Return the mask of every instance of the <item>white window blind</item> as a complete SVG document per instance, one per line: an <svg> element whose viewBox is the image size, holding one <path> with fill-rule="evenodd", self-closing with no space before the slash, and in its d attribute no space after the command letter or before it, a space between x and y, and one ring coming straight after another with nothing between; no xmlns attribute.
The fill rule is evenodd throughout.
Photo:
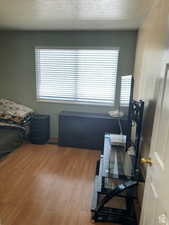
<svg viewBox="0 0 169 225"><path fill-rule="evenodd" d="M132 75L128 75L126 76L122 76L121 79L121 90L120 101L120 105L128 105L130 100L131 85L132 83Z"/></svg>
<svg viewBox="0 0 169 225"><path fill-rule="evenodd" d="M40 100L54 100L93 103L114 104L115 100L116 83L118 64L119 54L119 50L117 49L104 50L98 49L93 50L89 49L50 49L36 48L36 58L37 80L37 98Z"/></svg>

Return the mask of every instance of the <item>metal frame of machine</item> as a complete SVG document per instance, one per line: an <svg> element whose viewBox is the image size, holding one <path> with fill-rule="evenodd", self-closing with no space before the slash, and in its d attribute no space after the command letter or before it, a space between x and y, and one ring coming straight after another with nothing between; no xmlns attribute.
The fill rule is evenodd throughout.
<svg viewBox="0 0 169 225"><path fill-rule="evenodd" d="M126 138L126 145L123 150L124 154L132 146L134 150L134 156L131 160L132 164L132 169L133 171L131 176L127 176L121 172L117 176L112 175L112 179L118 180L118 184L111 188L106 187L105 183L107 178L106 179L105 171L109 172L109 167L108 163L110 150L111 146L110 141L110 135L105 135L105 144L103 153L100 157L100 160L97 162L96 173L91 210L92 214L91 218L95 222L111 222L126 225L137 225L137 220L135 211L134 206L134 200L137 198L136 193L136 188L140 180L140 173L139 162L140 154L139 154L142 126L143 115L144 107L144 101L134 101L130 101L128 119L129 127L129 131ZM114 208L107 205L114 197L120 197L125 199L126 205L125 209ZM135 130L134 141L132 141L132 127L135 123ZM118 151L118 145L114 148ZM123 167L119 164L119 168ZM107 168L107 170L104 169Z"/></svg>

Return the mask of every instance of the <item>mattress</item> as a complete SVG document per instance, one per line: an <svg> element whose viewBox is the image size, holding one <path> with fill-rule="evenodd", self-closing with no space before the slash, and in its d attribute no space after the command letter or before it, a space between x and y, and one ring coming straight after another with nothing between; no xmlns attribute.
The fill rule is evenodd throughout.
<svg viewBox="0 0 169 225"><path fill-rule="evenodd" d="M4 154L9 153L13 151L23 143L24 136L24 132L20 129L8 127L0 127L0 156Z"/></svg>

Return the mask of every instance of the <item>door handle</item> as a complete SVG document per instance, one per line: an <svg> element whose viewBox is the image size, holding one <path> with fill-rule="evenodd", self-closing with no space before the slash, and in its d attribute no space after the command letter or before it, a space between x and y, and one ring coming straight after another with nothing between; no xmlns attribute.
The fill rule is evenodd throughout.
<svg viewBox="0 0 169 225"><path fill-rule="evenodd" d="M163 215L160 215L158 219L159 219L159 225L169 225L167 216L165 214L161 214Z"/></svg>
<svg viewBox="0 0 169 225"><path fill-rule="evenodd" d="M151 166L152 166L152 160L150 158L146 159L147 158L141 158L141 164L147 164Z"/></svg>

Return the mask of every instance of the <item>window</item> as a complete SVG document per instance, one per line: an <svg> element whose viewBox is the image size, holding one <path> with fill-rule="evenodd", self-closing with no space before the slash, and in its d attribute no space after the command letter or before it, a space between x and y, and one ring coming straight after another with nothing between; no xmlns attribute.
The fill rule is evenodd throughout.
<svg viewBox="0 0 169 225"><path fill-rule="evenodd" d="M130 96L130 92L131 78L129 80L129 76L123 77L121 79L121 86L117 78L118 63L119 57L119 49L109 49L105 50L101 49L58 49L36 48L36 59L37 81L37 99L44 101L54 101L78 103L85 103L109 105L118 105L120 100L120 105L127 105L129 101ZM120 90L120 99L116 99Z"/></svg>
<svg viewBox="0 0 169 225"><path fill-rule="evenodd" d="M129 104L130 98L131 87L132 81L132 75L128 75L126 76L122 76L121 79L121 91L120 100L120 104L124 106Z"/></svg>
<svg viewBox="0 0 169 225"><path fill-rule="evenodd" d="M89 49L49 49L37 48L36 51L37 82L37 96L38 100L50 100L59 101L77 102L99 104L104 104L113 105L115 101L116 84L117 76L118 62L119 54L119 50L117 49L104 50L98 49L93 50Z"/></svg>

